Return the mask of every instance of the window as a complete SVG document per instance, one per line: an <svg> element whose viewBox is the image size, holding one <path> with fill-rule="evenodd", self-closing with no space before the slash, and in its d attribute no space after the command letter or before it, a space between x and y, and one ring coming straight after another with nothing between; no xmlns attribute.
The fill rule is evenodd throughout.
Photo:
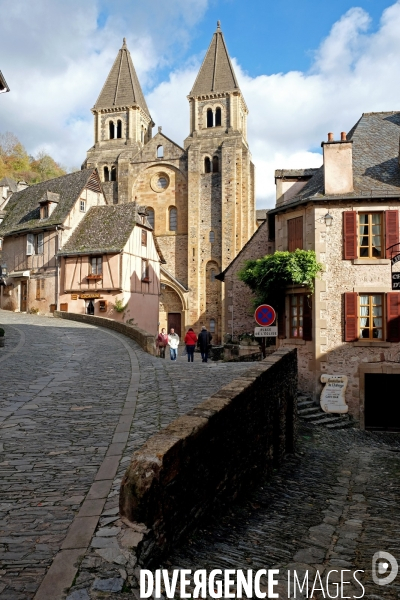
<svg viewBox="0 0 400 600"><path fill-rule="evenodd" d="M383 340L383 294L378 294L376 295L359 295L359 339L376 339Z"/></svg>
<svg viewBox="0 0 400 600"><path fill-rule="evenodd" d="M141 235L141 242L142 246L147 246L147 231L143 229L142 228Z"/></svg>
<svg viewBox="0 0 400 600"><path fill-rule="evenodd" d="M123 121L119 120L117 122L117 138L122 138L122 122Z"/></svg>
<svg viewBox="0 0 400 600"><path fill-rule="evenodd" d="M206 173L210 173L211 171L211 161L209 157L205 157L204 162L204 172Z"/></svg>
<svg viewBox="0 0 400 600"><path fill-rule="evenodd" d="M382 258L382 213L377 213L359 213L359 258Z"/></svg>
<svg viewBox="0 0 400 600"><path fill-rule="evenodd" d="M303 316L304 300L304 296L300 294L297 294L290 296L290 338L303 338Z"/></svg>
<svg viewBox="0 0 400 600"><path fill-rule="evenodd" d="M141 143L144 143L144 130L142 126L141 133Z"/></svg>
<svg viewBox="0 0 400 600"><path fill-rule="evenodd" d="M213 112L211 108L207 109L207 128L213 127Z"/></svg>
<svg viewBox="0 0 400 600"><path fill-rule="evenodd" d="M215 121L215 125L217 126L221 126L221 109L222 108L218 107L216 109Z"/></svg>
<svg viewBox="0 0 400 600"><path fill-rule="evenodd" d="M116 181L117 179L117 171L115 166L114 165L111 169L111 181Z"/></svg>
<svg viewBox="0 0 400 600"><path fill-rule="evenodd" d="M163 158L164 156L163 145L159 145L157 148L157 158Z"/></svg>
<svg viewBox="0 0 400 600"><path fill-rule="evenodd" d="M37 279L36 282L36 300L40 300L41 298L41 292L40 279Z"/></svg>
<svg viewBox="0 0 400 600"><path fill-rule="evenodd" d="M43 219L48 218L49 214L49 204L47 203L40 206L40 218Z"/></svg>
<svg viewBox="0 0 400 600"><path fill-rule="evenodd" d="M43 254L44 250L44 233L39 233L36 237L36 246L37 254Z"/></svg>
<svg viewBox="0 0 400 600"><path fill-rule="evenodd" d="M210 319L209 325L209 329L210 333L215 333L215 319Z"/></svg>
<svg viewBox="0 0 400 600"><path fill-rule="evenodd" d="M147 219L152 228L154 229L155 219L155 214L154 209L150 208L147 208Z"/></svg>
<svg viewBox="0 0 400 600"><path fill-rule="evenodd" d="M81 199L80 202L80 211L82 212L86 212L86 201Z"/></svg>
<svg viewBox="0 0 400 600"><path fill-rule="evenodd" d="M31 255L35 254L35 238L34 234L27 234L27 246L26 253L27 255Z"/></svg>
<svg viewBox="0 0 400 600"><path fill-rule="evenodd" d="M105 166L104 169L104 181L107 182L110 180L110 175L108 166Z"/></svg>
<svg viewBox="0 0 400 600"><path fill-rule="evenodd" d="M169 210L169 230L172 231L177 231L177 210L175 207L171 207Z"/></svg>
<svg viewBox="0 0 400 600"><path fill-rule="evenodd" d="M213 243L215 240L215 236L214 231L210 231L209 234L209 239L210 243Z"/></svg>
<svg viewBox="0 0 400 600"><path fill-rule="evenodd" d="M219 171L219 160L218 156L214 156L213 159L212 163L213 165L213 173L218 173Z"/></svg>
<svg viewBox="0 0 400 600"><path fill-rule="evenodd" d="M102 275L102 257L97 257L92 257L90 261L90 274L93 275Z"/></svg>
<svg viewBox="0 0 400 600"><path fill-rule="evenodd" d="M303 249L303 217L301 216L296 218L290 219L287 222L288 246L288 251L291 252L295 251L297 249Z"/></svg>
<svg viewBox="0 0 400 600"><path fill-rule="evenodd" d="M111 121L109 123L109 139L114 139L115 137L115 128L114 123L115 122Z"/></svg>
<svg viewBox="0 0 400 600"><path fill-rule="evenodd" d="M166 177L161 176L161 177L158 178L157 183L157 187L161 189L166 189L168 185L168 181Z"/></svg>
<svg viewBox="0 0 400 600"><path fill-rule="evenodd" d="M142 281L149 282L149 264L148 260L144 259L142 259Z"/></svg>

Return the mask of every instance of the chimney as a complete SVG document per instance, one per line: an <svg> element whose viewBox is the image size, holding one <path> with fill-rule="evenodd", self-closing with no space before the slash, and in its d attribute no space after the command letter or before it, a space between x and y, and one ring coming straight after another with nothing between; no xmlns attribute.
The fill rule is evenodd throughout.
<svg viewBox="0 0 400 600"><path fill-rule="evenodd" d="M353 177L352 154L352 140L348 141L345 132L341 132L341 137L340 141L335 141L333 133L328 133L328 141L320 143L323 149L324 183L324 191L325 195L340 195L353 192Z"/></svg>

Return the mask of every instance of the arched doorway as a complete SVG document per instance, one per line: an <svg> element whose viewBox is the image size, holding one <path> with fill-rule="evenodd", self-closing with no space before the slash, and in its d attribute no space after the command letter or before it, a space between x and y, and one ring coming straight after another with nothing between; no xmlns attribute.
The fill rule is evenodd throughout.
<svg viewBox="0 0 400 600"><path fill-rule="evenodd" d="M182 301L178 293L172 287L165 283L161 283L161 289L159 313L160 329L165 328L168 333L172 326L181 338L184 333L185 324L184 319L184 309Z"/></svg>

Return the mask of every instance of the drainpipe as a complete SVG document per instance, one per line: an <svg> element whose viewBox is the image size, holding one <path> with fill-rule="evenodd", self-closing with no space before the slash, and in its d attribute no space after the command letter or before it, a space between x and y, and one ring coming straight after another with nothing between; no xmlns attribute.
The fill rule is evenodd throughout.
<svg viewBox="0 0 400 600"><path fill-rule="evenodd" d="M60 236L59 230L57 225L56 227L55 246L56 246L55 250L56 250L55 254L56 264L56 275L55 296L55 300L56 310L59 310L58 301L59 303L60 289L60 259L57 255L60 246L59 239L59 234Z"/></svg>

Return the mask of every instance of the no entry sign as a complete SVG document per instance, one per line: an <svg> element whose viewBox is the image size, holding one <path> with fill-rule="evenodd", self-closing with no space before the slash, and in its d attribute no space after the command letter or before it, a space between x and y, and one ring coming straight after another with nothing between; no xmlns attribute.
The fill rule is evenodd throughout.
<svg viewBox="0 0 400 600"><path fill-rule="evenodd" d="M264 304L258 307L255 312L254 318L258 325L262 327L267 327L273 324L277 316L276 315L275 311L270 305Z"/></svg>

